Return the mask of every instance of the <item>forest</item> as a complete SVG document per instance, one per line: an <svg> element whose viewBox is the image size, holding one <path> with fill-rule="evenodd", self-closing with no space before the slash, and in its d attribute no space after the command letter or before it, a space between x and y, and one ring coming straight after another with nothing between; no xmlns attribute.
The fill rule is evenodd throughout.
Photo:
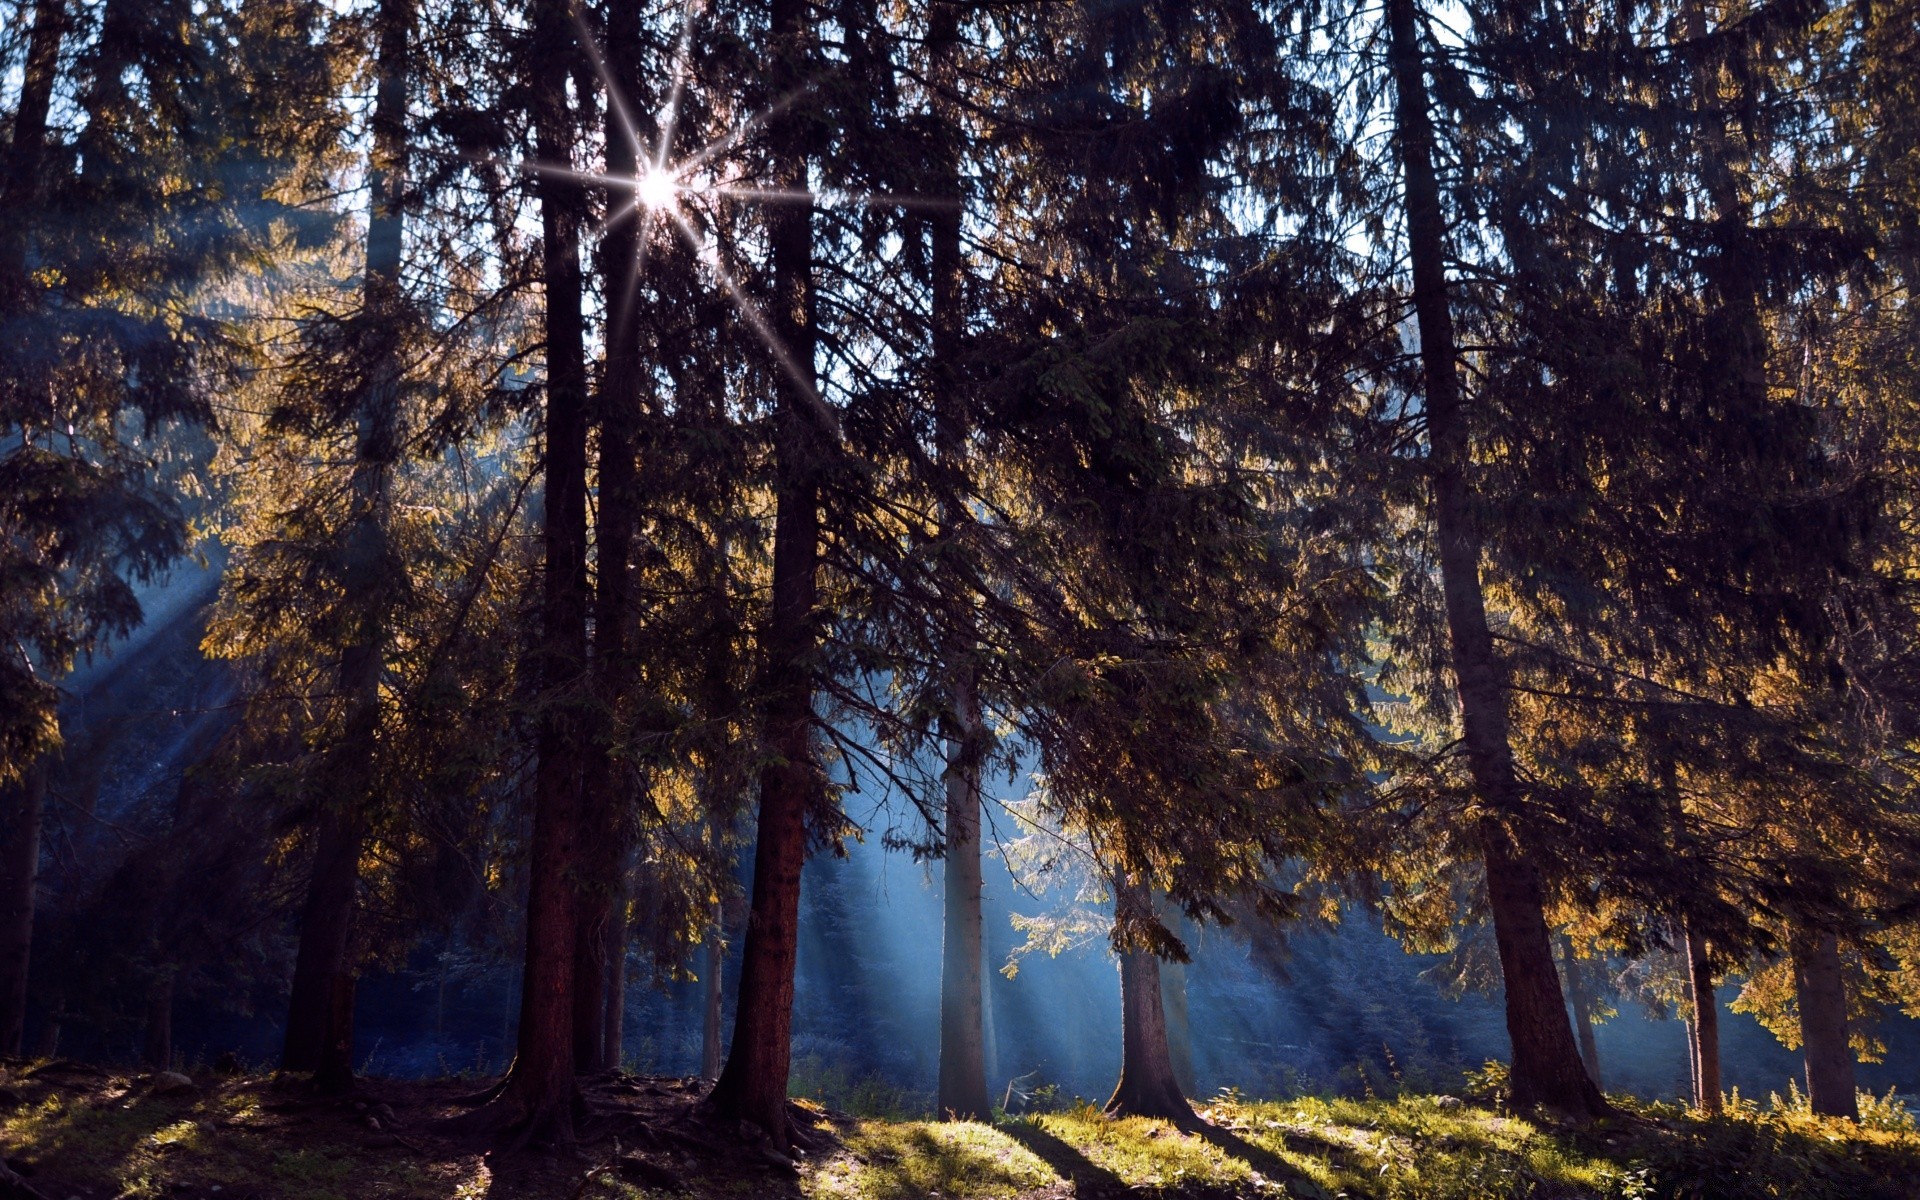
<svg viewBox="0 0 1920 1200"><path fill-rule="evenodd" d="M1912 1197L1920 1148L1920 2L1889 0L0 0L0 1197L1049 1197Z"/></svg>

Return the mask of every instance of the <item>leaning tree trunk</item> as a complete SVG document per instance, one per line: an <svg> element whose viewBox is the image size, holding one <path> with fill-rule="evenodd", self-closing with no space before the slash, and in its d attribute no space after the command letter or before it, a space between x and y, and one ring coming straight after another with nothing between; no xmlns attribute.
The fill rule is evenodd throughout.
<svg viewBox="0 0 1920 1200"><path fill-rule="evenodd" d="M1706 941L1689 924L1684 935L1688 962L1690 996L1694 1010L1695 1105L1708 1114L1719 1114L1723 1109L1718 1017L1718 1001Z"/></svg>
<svg viewBox="0 0 1920 1200"><path fill-rule="evenodd" d="M1830 933L1795 927L1788 941L1797 994L1809 1099L1814 1114L1858 1119L1853 1053L1849 1041L1845 984L1837 939Z"/></svg>
<svg viewBox="0 0 1920 1200"><path fill-rule="evenodd" d="M358 609L351 622L357 636L342 654L339 681L347 712L333 759L316 834L314 863L303 910L282 1060L285 1070L310 1071L321 1090L341 1092L351 1087L356 960L354 936L360 861L368 831L369 809L379 784L376 754L380 725L380 687L387 637L390 555L390 483L397 442L400 371L396 333L402 326L403 211L408 149L406 120L412 0L383 0L378 13L378 87L374 114L363 318L371 361L367 365L368 386L360 399L352 489L354 516L345 537L344 592Z"/></svg>
<svg viewBox="0 0 1920 1200"><path fill-rule="evenodd" d="M1479 573L1481 547L1466 470L1471 456L1458 372L1458 355L1445 273L1445 230L1434 163L1434 137L1414 0L1388 0L1389 56L1396 88L1397 139L1402 162L1414 305L1420 336L1429 450L1429 469L1442 589L1470 773L1486 813L1480 832L1490 908L1502 967L1507 1024L1512 1044L1511 1103L1522 1111L1539 1104L1579 1115L1603 1115L1608 1107L1580 1060L1554 963L1541 876L1519 841L1519 787L1510 745L1504 670L1493 645Z"/></svg>
<svg viewBox="0 0 1920 1200"><path fill-rule="evenodd" d="M29 967L41 852L46 766L44 758L31 765L17 782L0 785L0 1055L19 1056L23 1043Z"/></svg>
<svg viewBox="0 0 1920 1200"><path fill-rule="evenodd" d="M631 772L623 767L617 743L634 678L626 637L632 616L631 553L637 517L635 438L642 393L638 319L639 221L646 217L629 206L630 196L617 191L610 201L610 217L600 245L603 294L608 305L605 364L598 406L599 441L593 670L595 686L594 731L584 748L582 794L583 826L593 834L583 843L576 945L574 1022L575 1066L580 1071L613 1069L619 1060L608 1061L607 996L611 967L608 936L625 853ZM608 7L607 38L615 95L606 103L605 140L608 173L615 178L634 178L639 165L633 135L626 127L626 110L638 93L634 73L642 54L639 0L615 0Z"/></svg>
<svg viewBox="0 0 1920 1200"><path fill-rule="evenodd" d="M1185 1126L1193 1122L1195 1116L1181 1089L1173 1063L1161 989L1160 959L1148 949L1130 948L1118 952L1122 999L1122 1063L1119 1081L1104 1110L1109 1114L1163 1118ZM1137 920L1151 916L1151 902L1145 885L1115 882L1116 921L1125 913Z"/></svg>
<svg viewBox="0 0 1920 1200"><path fill-rule="evenodd" d="M769 323L786 359L776 376L774 430L775 518L772 604L766 634L762 685L768 762L760 775L760 805L753 881L734 1031L728 1058L710 1097L719 1112L759 1125L781 1149L790 1143L786 1112L801 873L806 854L806 815L824 802L822 778L812 745L819 525L818 476L827 438L814 376L815 338L812 320L812 205L798 202L768 209L773 296ZM789 96L802 85L810 16L806 0L771 0L772 94ZM808 119L791 105L768 122L774 188L804 194L808 189Z"/></svg>

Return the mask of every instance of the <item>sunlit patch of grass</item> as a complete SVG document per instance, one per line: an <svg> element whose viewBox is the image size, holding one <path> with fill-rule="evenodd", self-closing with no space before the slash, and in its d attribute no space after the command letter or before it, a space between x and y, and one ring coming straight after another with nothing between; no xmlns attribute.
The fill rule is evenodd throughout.
<svg viewBox="0 0 1920 1200"><path fill-rule="evenodd" d="M82 1185L113 1188L137 1196L158 1154L191 1144L199 1131L191 1120L181 1120L191 1105L185 1102L140 1097L127 1102L54 1091L36 1104L22 1106L0 1124L0 1139L12 1152L58 1168L62 1177ZM168 1130L167 1136L155 1141L161 1130Z"/></svg>
<svg viewBox="0 0 1920 1200"><path fill-rule="evenodd" d="M1253 1185L1255 1172L1250 1164L1235 1158L1195 1134L1185 1133L1166 1121L1143 1118L1109 1118L1090 1106L1081 1106L1063 1113L1042 1115L1031 1119L1032 1124L1078 1152L1093 1169L1110 1174L1132 1188L1168 1190L1184 1187L1233 1188Z"/></svg>
<svg viewBox="0 0 1920 1200"><path fill-rule="evenodd" d="M162 1127L149 1136L148 1143L157 1149L166 1150L177 1149L196 1150L201 1148L203 1129L199 1123L191 1120L181 1120Z"/></svg>
<svg viewBox="0 0 1920 1200"><path fill-rule="evenodd" d="M890 1122L868 1119L843 1135L846 1152L823 1164L807 1178L802 1187L807 1196L855 1200L902 1200L934 1194L990 1200L1008 1200L1058 1180L1047 1164L999 1130L976 1122Z"/></svg>

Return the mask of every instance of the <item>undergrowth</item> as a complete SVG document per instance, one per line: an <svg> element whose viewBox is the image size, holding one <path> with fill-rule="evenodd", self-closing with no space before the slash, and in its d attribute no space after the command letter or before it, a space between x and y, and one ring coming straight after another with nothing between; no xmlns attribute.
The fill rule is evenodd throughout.
<svg viewBox="0 0 1920 1200"><path fill-rule="evenodd" d="M939 1123L913 1117L914 1096L834 1072L814 1069L799 1077L844 1113L848 1099L892 1115L835 1118L833 1137L797 1169L743 1178L737 1155L653 1152L690 1200L751 1196L771 1200L1055 1200L1064 1196L1218 1200L1288 1197L1333 1200L1909 1200L1920 1191L1920 1139L1910 1113L1892 1097L1864 1097L1861 1125L1813 1117L1795 1092L1760 1102L1733 1095L1723 1116L1708 1119L1680 1105L1621 1100L1618 1116L1580 1128L1508 1114L1482 1103L1425 1095L1260 1101L1227 1091L1199 1107L1200 1122L1185 1130L1158 1120L1109 1118L1087 1103L985 1123ZM470 1197L474 1200L603 1200L667 1195L614 1168L591 1177L565 1159L508 1183L476 1149L428 1139L398 1145L324 1109L292 1111L269 1079L203 1080L201 1095L174 1099L149 1095L133 1079L103 1078L91 1084L32 1089L0 1121L0 1147L76 1196L205 1200ZM629 1153L604 1142L584 1149L593 1158Z"/></svg>

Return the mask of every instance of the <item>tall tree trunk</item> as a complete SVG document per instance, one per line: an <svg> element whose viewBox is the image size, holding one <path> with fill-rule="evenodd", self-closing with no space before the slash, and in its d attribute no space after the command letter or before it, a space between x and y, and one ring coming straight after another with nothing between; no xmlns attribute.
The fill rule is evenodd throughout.
<svg viewBox="0 0 1920 1200"><path fill-rule="evenodd" d="M965 676L955 679L951 693L955 711L945 783L946 855L944 865L943 938L938 1112L947 1119L990 1121L991 1101L986 1085L982 953L982 896L980 763L978 744L981 715Z"/></svg>
<svg viewBox="0 0 1920 1200"><path fill-rule="evenodd" d="M514 1063L495 1103L476 1115L476 1125L505 1125L513 1137L572 1143L574 973L582 812L580 763L586 679L586 618L590 594L586 556L587 400L579 245L582 200L573 182L553 173L540 173L533 184L541 208L546 368L544 567L538 671L542 692L538 725L524 961ZM565 165L572 161L575 129L566 87L577 50L568 6L561 0L539 0L533 11L532 101L538 161Z"/></svg>
<svg viewBox="0 0 1920 1200"><path fill-rule="evenodd" d="M0 340L26 345L30 334L13 323L30 308L29 241L39 205L50 108L68 16L65 0L35 0L18 100L0 179L0 208L8 217L0 226ZM17 1056L22 1052L29 967L37 893L46 774L44 754L29 762L8 762L0 754L0 1055ZM10 743L22 730L13 727L20 714L7 713L5 733ZM30 663L19 664L29 677L33 674ZM18 768L18 774L9 779L9 768Z"/></svg>
<svg viewBox="0 0 1920 1200"><path fill-rule="evenodd" d="M402 262L408 145L407 106L412 0L382 0L378 15L378 80L370 161L369 218L363 302L369 350L368 387L360 399L352 489L355 513L345 538L345 592L360 609L354 615L355 641L343 651L338 679L346 712L316 835L315 859L304 907L283 1052L284 1069L314 1072L316 1085L329 1092L351 1088L355 970L354 933L360 863L379 774L376 753L381 724L380 687L386 651L390 582L390 477L398 452L400 361L394 338L403 324Z"/></svg>
<svg viewBox="0 0 1920 1200"><path fill-rule="evenodd" d="M1119 1081L1104 1110L1109 1114L1163 1118L1185 1126L1193 1122L1195 1116L1181 1089L1173 1065L1161 989L1161 965L1158 957L1146 949L1128 949L1118 953L1122 1000L1122 1063ZM1115 881L1116 919L1122 911L1143 915L1152 911L1149 893L1143 885Z"/></svg>
<svg viewBox="0 0 1920 1200"><path fill-rule="evenodd" d="M758 1124L780 1148L790 1144L786 1110L801 871L806 857L806 815L824 803L824 781L814 758L813 721L819 521L817 477L830 433L824 426L814 376L811 203L771 206L767 213L774 294L770 324L787 360L776 376L774 443L776 507L772 597L762 681L768 761L762 771L754 873L736 1016L729 1056L710 1097L720 1112ZM772 92L790 95L802 84L810 27L808 0L771 0ZM768 140L775 189L808 192L807 120L793 105L769 121Z"/></svg>
<svg viewBox="0 0 1920 1200"><path fill-rule="evenodd" d="M1429 473L1443 595L1470 773L1485 813L1480 831L1489 902L1502 967L1507 1025L1514 1052L1510 1073L1513 1106L1523 1111L1538 1103L1579 1116L1604 1114L1608 1107L1580 1061L1552 954L1543 887L1536 867L1518 840L1521 796L1509 739L1506 681L1491 635L1479 573L1481 546L1466 469L1470 461L1469 438L1458 373L1457 350L1445 272L1446 240L1433 154L1435 144L1414 0L1387 0L1389 51L1396 90L1397 139L1402 162L1414 305L1420 336L1429 450Z"/></svg>
<svg viewBox="0 0 1920 1200"><path fill-rule="evenodd" d="M635 437L642 395L636 276L639 269L639 221L650 217L633 209L630 194L616 188L610 198L610 217L600 246L603 293L608 305L605 364L598 404L598 500L595 533L597 560L593 643L594 729L583 750L582 826L593 833L583 844L576 948L574 1031L576 1069L583 1071L613 1069L619 1063L607 1060L608 933L627 842L631 771L622 764L618 743L633 677L627 642L633 594L629 572L637 515ZM639 164L634 136L625 126L625 115L639 95L634 74L641 57L641 16L637 0L612 0L608 7L607 40L614 95L606 105L604 134L608 173L616 178L635 178Z"/></svg>
<svg viewBox="0 0 1920 1200"><path fill-rule="evenodd" d="M1853 1052L1849 1042L1846 993L1837 939L1831 933L1795 927L1789 945L1796 986L1809 1099L1814 1114L1858 1119Z"/></svg>
<svg viewBox="0 0 1920 1200"><path fill-rule="evenodd" d="M172 1035L175 974L169 968L154 977L149 986L148 1005L143 1048L143 1062L157 1072L171 1069L173 1057Z"/></svg>
<svg viewBox="0 0 1920 1200"><path fill-rule="evenodd" d="M945 571L940 588L958 632L947 636L942 657L947 676L944 890L938 1112L948 1119L990 1121L991 1101L986 1082L982 947L981 778L984 728L978 695L970 614L972 601L962 571ZM931 344L938 464L944 477L940 535L950 541L962 536L968 515L958 496L965 488L970 407L961 365L965 335L964 266L961 245L960 113L956 99L959 8L949 0L934 3L929 20L928 47L933 113L938 129L934 168L934 191L955 201L929 218L931 274Z"/></svg>
<svg viewBox="0 0 1920 1200"><path fill-rule="evenodd" d="M18 781L0 786L0 1055L17 1056L21 1053L24 1031L29 966L36 904L47 766L44 756L29 767Z"/></svg>
<svg viewBox="0 0 1920 1200"><path fill-rule="evenodd" d="M36 0L18 101L5 160L5 177L0 179L0 208L10 215L0 233L0 322L24 309L29 281L26 272L29 239L40 197L51 100L59 67L60 48L68 21L65 0Z"/></svg>
<svg viewBox="0 0 1920 1200"><path fill-rule="evenodd" d="M1695 1014L1695 1105L1704 1112L1717 1115L1723 1110L1718 1016L1719 1010L1712 968L1705 940L1688 924L1684 938L1688 961L1690 996Z"/></svg>

